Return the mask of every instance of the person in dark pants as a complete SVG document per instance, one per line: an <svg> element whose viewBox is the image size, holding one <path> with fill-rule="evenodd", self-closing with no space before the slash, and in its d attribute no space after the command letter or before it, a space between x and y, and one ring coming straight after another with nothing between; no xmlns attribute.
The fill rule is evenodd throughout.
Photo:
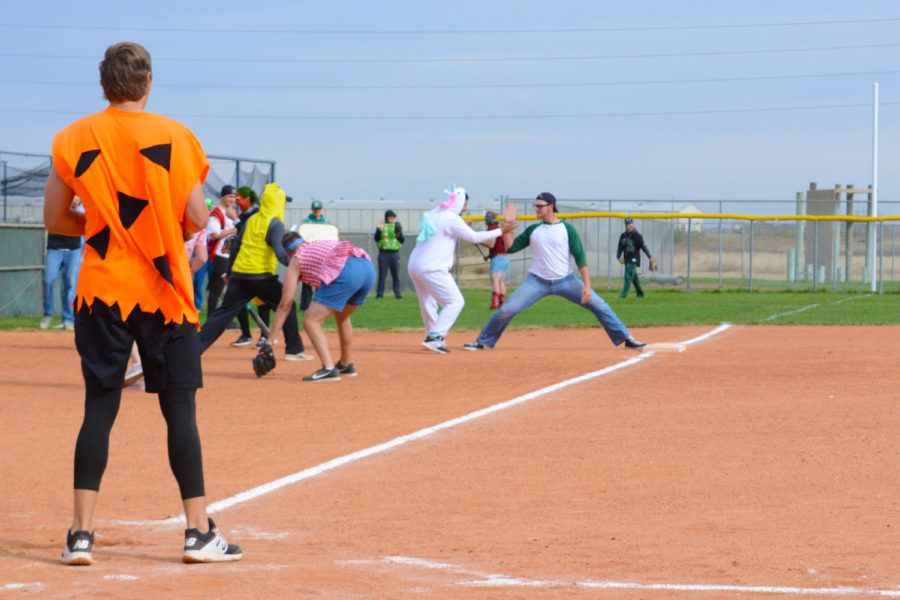
<svg viewBox="0 0 900 600"><path fill-rule="evenodd" d="M373 237L379 247L378 264L378 275L376 291L376 298L383 298L386 279L389 270L393 282L392 289L396 298L402 298L399 276L400 248L405 240L400 223L396 221L396 212L389 210L385 212L384 220L377 227Z"/></svg>
<svg viewBox="0 0 900 600"><path fill-rule="evenodd" d="M275 274L277 262L287 266L290 261L281 243L284 232L283 218L286 200L286 195L275 182L267 185L262 195L259 211L248 219L233 244L228 275L228 284L222 304L206 321L200 331L200 351L204 352L223 332L228 324L251 299L258 297L272 308L277 308L282 296L282 285ZM303 352L304 348L299 332L296 312L292 308L284 322L285 360L308 360L313 358Z"/></svg>
<svg viewBox="0 0 900 600"><path fill-rule="evenodd" d="M618 245L616 257L625 267L624 286L619 298L626 298L633 283L638 298L644 297L637 270L640 265L640 251L644 252L650 261L651 270L655 270L655 260L652 256L641 235L635 228L632 217L626 217L625 222L626 231L621 234Z"/></svg>
<svg viewBox="0 0 900 600"><path fill-rule="evenodd" d="M145 372L147 392L157 393L160 408L166 422L169 464L179 487L187 524L182 555L183 562L212 562L240 560L242 550L224 540L206 510L201 446L196 419L195 391L203 384L197 332L198 312L193 300L191 274L183 239L204 227L208 216L201 188L210 167L205 153L190 129L176 121L144 111L153 80L150 54L139 44L127 42L110 45L100 66L100 82L109 105L105 110L80 119L59 132L53 140L53 159L44 197L44 221L49 233L87 237L76 294L75 339L85 384L84 417L75 447L73 519L60 560L65 565L92 565L94 544L93 516L108 458L110 433L120 407L123 381L132 345L136 340ZM83 200L84 213L73 212L69 207L75 193Z"/></svg>
<svg viewBox="0 0 900 600"><path fill-rule="evenodd" d="M242 230L248 219L259 211L259 197L249 186L241 186L236 192L236 200L235 204L240 212L234 223L238 233ZM253 340L250 334L248 309L245 307L240 310L237 317L242 332L240 337L230 344L236 347L248 346L253 344ZM258 313L263 322L268 326L270 319L268 306L263 303L257 306ZM261 335L256 345L260 348L265 342L265 336Z"/></svg>

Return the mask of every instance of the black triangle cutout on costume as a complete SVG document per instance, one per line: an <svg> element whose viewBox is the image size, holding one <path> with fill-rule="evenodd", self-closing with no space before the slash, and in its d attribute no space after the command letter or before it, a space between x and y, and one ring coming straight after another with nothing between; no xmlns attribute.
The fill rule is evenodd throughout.
<svg viewBox="0 0 900 600"><path fill-rule="evenodd" d="M149 202L145 200L140 199L129 196L120 192L117 192L119 203L119 216L123 225L127 230L134 223Z"/></svg>
<svg viewBox="0 0 900 600"><path fill-rule="evenodd" d="M86 244L94 248L103 260L105 258L109 245L110 237L110 227L106 226L103 230L86 240Z"/></svg>
<svg viewBox="0 0 900 600"><path fill-rule="evenodd" d="M146 157L152 162L161 166L168 171L170 166L171 148L171 143L156 145L146 148L140 150L140 153Z"/></svg>
<svg viewBox="0 0 900 600"><path fill-rule="evenodd" d="M83 152L80 156L77 163L74 174L75 178L79 177L86 172L101 151L98 149Z"/></svg>
<svg viewBox="0 0 900 600"><path fill-rule="evenodd" d="M172 276L166 256L163 255L152 260L156 268L162 277L174 288L174 284Z"/></svg>

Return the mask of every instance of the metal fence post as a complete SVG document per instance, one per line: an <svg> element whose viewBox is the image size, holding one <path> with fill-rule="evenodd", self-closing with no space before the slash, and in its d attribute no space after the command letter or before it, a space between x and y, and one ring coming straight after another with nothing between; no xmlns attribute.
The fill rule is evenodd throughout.
<svg viewBox="0 0 900 600"><path fill-rule="evenodd" d="M836 290L837 286L838 272L840 261L840 221L834 220L832 226L832 290ZM833 205L833 210L834 216L838 216L840 212L840 184L835 184L835 189Z"/></svg>
<svg viewBox="0 0 900 600"><path fill-rule="evenodd" d="M3 222L7 222L7 161L0 161L0 164L2 164L2 187L3 209ZM52 162L51 167L52 169Z"/></svg>
<svg viewBox="0 0 900 600"><path fill-rule="evenodd" d="M879 245L879 280L878 291L879 295L883 295L883 270L884 254L883 231L884 221L878 223L878 237L877 241Z"/></svg>
<svg viewBox="0 0 900 600"><path fill-rule="evenodd" d="M801 219L796 222L796 241L795 239L796 250L795 259L796 261L795 272L799 281L805 279L806 264L805 249L805 221ZM806 211L805 196L804 192L796 192L796 215L804 215Z"/></svg>
<svg viewBox="0 0 900 600"><path fill-rule="evenodd" d="M611 279L612 263L612 257L617 248L613 249L612 226L612 218L607 216L608 242L608 250L607 254L608 264L607 268L608 284L608 289L612 289ZM612 212L612 200L608 200L608 212Z"/></svg>
<svg viewBox="0 0 900 600"><path fill-rule="evenodd" d="M687 223L687 286L686 291L689 292L691 291L691 224L692 221L691 218L688 218Z"/></svg>
<svg viewBox="0 0 900 600"><path fill-rule="evenodd" d="M817 292L818 276L818 244L819 222L818 220L814 221L815 229L814 227L813 254L813 291Z"/></svg>
<svg viewBox="0 0 900 600"><path fill-rule="evenodd" d="M750 221L750 235L749 258L749 292L753 292L753 266L754 244L754 229L755 221Z"/></svg>
<svg viewBox="0 0 900 600"><path fill-rule="evenodd" d="M723 222L721 216L723 214L722 207L722 201L719 201L719 213L720 217L718 222L719 244L718 267L718 285L720 289L723 284Z"/></svg>

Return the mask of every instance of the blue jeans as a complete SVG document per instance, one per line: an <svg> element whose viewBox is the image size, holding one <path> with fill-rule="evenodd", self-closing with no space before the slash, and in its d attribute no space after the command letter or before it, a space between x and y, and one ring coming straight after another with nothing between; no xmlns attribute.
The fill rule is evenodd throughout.
<svg viewBox="0 0 900 600"><path fill-rule="evenodd" d="M44 316L53 316L54 310L53 288L58 277L62 276L61 290L62 320L65 323L74 323L74 313L73 304L75 297L82 250L78 249L47 249L43 277L43 306Z"/></svg>
<svg viewBox="0 0 900 600"><path fill-rule="evenodd" d="M494 347L510 321L518 314L542 298L549 295L558 295L580 305L583 282L571 273L560 280L547 280L530 273L528 277L509 297L500 309L498 309L483 328L477 338L477 343L490 347ZM630 335L629 331L605 301L593 291L587 304L582 305L596 316L614 345L618 345L625 341Z"/></svg>
<svg viewBox="0 0 900 600"><path fill-rule="evenodd" d="M198 311L202 310L203 300L204 298L205 280L209 272L210 261L207 261L193 276L194 302Z"/></svg>

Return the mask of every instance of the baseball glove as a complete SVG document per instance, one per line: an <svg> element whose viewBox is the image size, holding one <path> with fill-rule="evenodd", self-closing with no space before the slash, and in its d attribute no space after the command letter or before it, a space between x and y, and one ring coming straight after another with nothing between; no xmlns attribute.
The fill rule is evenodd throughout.
<svg viewBox="0 0 900 600"><path fill-rule="evenodd" d="M650 270L653 271L657 271L658 269L658 265L655 259L651 258L649 262L650 264Z"/></svg>
<svg viewBox="0 0 900 600"><path fill-rule="evenodd" d="M252 359L253 368L257 377L261 377L275 368L276 363L273 349L270 344L264 344L260 349L256 357Z"/></svg>

